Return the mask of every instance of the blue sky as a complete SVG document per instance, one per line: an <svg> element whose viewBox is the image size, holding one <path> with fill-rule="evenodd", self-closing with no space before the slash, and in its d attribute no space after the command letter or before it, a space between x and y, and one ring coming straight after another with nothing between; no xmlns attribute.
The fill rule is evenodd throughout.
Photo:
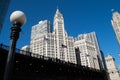
<svg viewBox="0 0 120 80"><path fill-rule="evenodd" d="M16 10L20 10L24 12L26 14L27 20L26 24L23 25L21 35L20 33L20 37L17 43L17 48L20 48L25 45L29 45L30 43L31 27L39 22L39 21L47 19L48 20L53 24L53 20L57 7L58 7L60 11L63 15L65 24L65 28L69 36L77 37L78 34L88 33L94 31L96 32L101 50L103 51L105 56L109 53L115 57L116 59L116 63L119 64L120 62L120 58L118 58L118 54L120 51L120 47L119 49L118 43L116 39L115 34L114 32L111 24L112 14L111 10L113 9L116 11L120 12L120 0L11 0L11 1L7 14L4 25L2 31L0 35L0 43L4 43L3 44L7 45L11 44L9 43L10 37L9 39L10 32L10 28L12 25L9 20L9 17L12 12ZM118 65L119 66L120 68L120 65Z"/></svg>

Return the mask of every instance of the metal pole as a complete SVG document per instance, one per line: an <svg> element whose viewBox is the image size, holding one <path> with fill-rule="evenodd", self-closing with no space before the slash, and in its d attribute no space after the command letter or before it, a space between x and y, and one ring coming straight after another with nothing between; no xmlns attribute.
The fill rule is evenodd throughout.
<svg viewBox="0 0 120 80"><path fill-rule="evenodd" d="M14 59L15 53L16 43L19 37L19 32L22 30L20 29L21 25L17 23L15 25L14 23L11 29L11 33L10 38L11 38L10 45L9 53L8 54L6 63L4 76L4 80L11 80L12 78L13 69Z"/></svg>

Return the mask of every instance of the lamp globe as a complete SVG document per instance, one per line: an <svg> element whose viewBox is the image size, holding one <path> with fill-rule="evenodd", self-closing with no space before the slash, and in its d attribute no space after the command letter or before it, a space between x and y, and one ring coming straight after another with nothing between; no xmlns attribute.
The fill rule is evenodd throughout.
<svg viewBox="0 0 120 80"><path fill-rule="evenodd" d="M26 18L25 14L21 11L17 10L18 11L14 11L10 16L10 20L12 23L13 24L17 24L18 23L22 26L24 23L25 25L26 19Z"/></svg>

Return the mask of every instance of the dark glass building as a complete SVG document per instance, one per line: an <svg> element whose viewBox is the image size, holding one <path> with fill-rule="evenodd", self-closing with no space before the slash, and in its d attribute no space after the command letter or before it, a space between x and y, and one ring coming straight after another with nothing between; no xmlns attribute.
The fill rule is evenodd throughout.
<svg viewBox="0 0 120 80"><path fill-rule="evenodd" d="M9 6L10 0L0 0L0 33L3 26L4 21L6 16L7 11Z"/></svg>

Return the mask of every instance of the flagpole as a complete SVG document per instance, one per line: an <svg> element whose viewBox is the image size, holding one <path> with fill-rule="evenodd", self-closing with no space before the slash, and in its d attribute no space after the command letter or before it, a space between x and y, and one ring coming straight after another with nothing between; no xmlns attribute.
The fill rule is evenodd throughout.
<svg viewBox="0 0 120 80"><path fill-rule="evenodd" d="M93 60L94 70L95 68L95 61L94 60L95 60L97 59L93 57Z"/></svg>
<svg viewBox="0 0 120 80"><path fill-rule="evenodd" d="M63 48L61 46L62 52L62 61L63 59Z"/></svg>
<svg viewBox="0 0 120 80"><path fill-rule="evenodd" d="M45 49L45 42L43 38L43 55L44 57ZM44 37L45 39L45 36Z"/></svg>

